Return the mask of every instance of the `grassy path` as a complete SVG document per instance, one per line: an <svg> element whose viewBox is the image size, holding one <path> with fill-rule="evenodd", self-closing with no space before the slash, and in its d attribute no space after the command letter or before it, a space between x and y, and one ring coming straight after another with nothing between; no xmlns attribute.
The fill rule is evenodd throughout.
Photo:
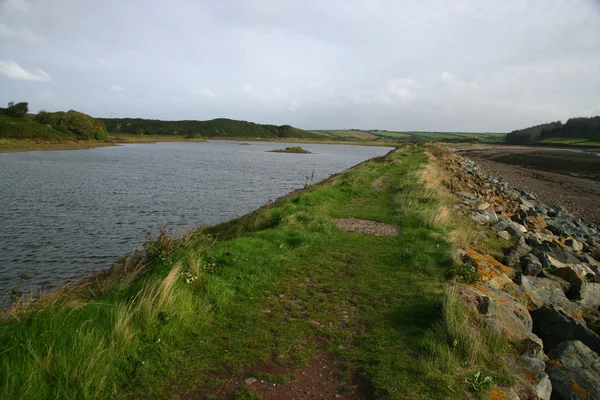
<svg viewBox="0 0 600 400"><path fill-rule="evenodd" d="M336 371L328 388L344 398L447 398L465 392L464 376L480 368L501 374L474 337L461 327L470 320L460 309L444 307L446 270L454 265L451 245L444 240L446 229L431 223L440 199L420 182L418 173L428 160L423 148L414 146L396 151L382 159L368 161L306 191L291 196L253 214L174 241L163 235L147 246L147 255L129 258L107 275L83 283L71 292L49 295L36 305L13 310L0 321L0 398L62 398L219 398L260 399L265 386L234 384L253 376L288 390L303 379L297 375L313 370L317 360ZM337 229L332 219L351 217L367 219L399 226L400 235L376 237ZM305 391L297 395L265 398L309 398Z"/></svg>

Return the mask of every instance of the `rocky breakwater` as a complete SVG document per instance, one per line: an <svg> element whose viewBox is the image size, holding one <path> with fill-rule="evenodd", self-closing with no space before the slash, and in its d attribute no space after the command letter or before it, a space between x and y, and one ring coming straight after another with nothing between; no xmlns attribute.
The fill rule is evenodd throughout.
<svg viewBox="0 0 600 400"><path fill-rule="evenodd" d="M460 201L459 210L478 224L487 227L513 244L499 260L471 249L461 250L462 261L475 266L479 273L479 281L466 287L463 293L466 303L484 315L489 326L502 334L516 347L518 354L500 356L518 379L507 397L527 399L600 399L600 233L585 224L562 207L543 204L530 194L483 173L474 162L452 153L445 153L440 157L453 179L447 184Z"/></svg>

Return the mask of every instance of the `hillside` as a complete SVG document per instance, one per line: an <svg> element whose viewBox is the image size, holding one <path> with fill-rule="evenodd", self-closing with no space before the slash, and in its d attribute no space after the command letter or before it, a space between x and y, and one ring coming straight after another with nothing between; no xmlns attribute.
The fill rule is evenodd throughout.
<svg viewBox="0 0 600 400"><path fill-rule="evenodd" d="M564 124L560 121L542 124L523 129L513 131L507 134L505 141L510 144L531 144L548 145L571 146L587 146L600 147L600 116L588 118L571 118Z"/></svg>
<svg viewBox="0 0 600 400"><path fill-rule="evenodd" d="M106 126L110 133L124 133L140 135L171 135L189 137L217 137L248 138L318 138L318 135L287 125L282 126L258 124L251 122L234 120L222 118L205 121L188 120L168 121L133 118L99 118Z"/></svg>
<svg viewBox="0 0 600 400"><path fill-rule="evenodd" d="M65 140L105 140L108 134L104 125L99 121L86 114L73 110L65 112L54 112L40 111L37 115L28 114L28 102L16 103L10 102L7 108L0 108L0 138L7 139L30 139L46 141Z"/></svg>

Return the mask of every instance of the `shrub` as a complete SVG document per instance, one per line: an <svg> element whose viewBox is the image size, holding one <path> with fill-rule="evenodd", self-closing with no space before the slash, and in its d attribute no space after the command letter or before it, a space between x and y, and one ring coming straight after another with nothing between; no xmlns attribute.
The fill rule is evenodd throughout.
<svg viewBox="0 0 600 400"><path fill-rule="evenodd" d="M4 112L5 114L10 116L13 117L21 117L26 115L28 111L28 103L26 102L20 102L15 104L14 102L9 102L7 107Z"/></svg>

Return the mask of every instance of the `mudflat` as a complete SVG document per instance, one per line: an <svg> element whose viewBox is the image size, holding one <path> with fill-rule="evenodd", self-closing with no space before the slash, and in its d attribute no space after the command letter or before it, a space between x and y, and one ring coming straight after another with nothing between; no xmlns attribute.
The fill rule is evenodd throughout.
<svg viewBox="0 0 600 400"><path fill-rule="evenodd" d="M486 172L536 196L539 200L549 205L561 205L589 224L596 227L600 226L600 156L591 152L576 152L569 150L548 149L519 146L493 146L454 146L450 149L474 161Z"/></svg>

